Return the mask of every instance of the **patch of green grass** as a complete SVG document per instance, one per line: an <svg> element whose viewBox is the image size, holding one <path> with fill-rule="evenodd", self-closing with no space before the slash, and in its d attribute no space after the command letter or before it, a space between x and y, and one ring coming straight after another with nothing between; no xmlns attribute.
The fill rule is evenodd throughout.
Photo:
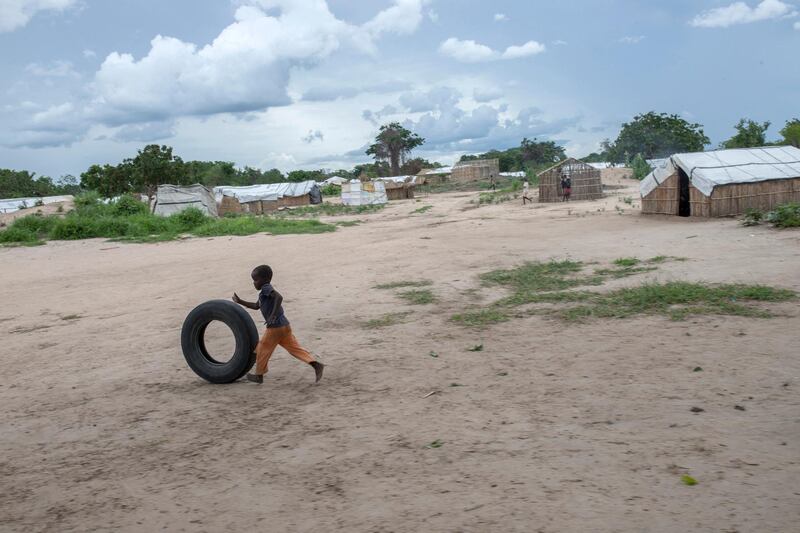
<svg viewBox="0 0 800 533"><path fill-rule="evenodd" d="M18 219L4 231L0 232L0 243L34 243L45 240L75 240L93 238L105 238L123 241L146 242L157 242L176 239L183 235L205 236L248 235L267 232L274 234L316 233L335 231L335 226L314 220L287 220L282 218L262 216L243 216L227 218L213 218L205 216L200 210L189 208L168 217L157 216L150 213L146 205L136 199L125 196L114 202L107 204L100 203L94 195L76 198L76 209L65 216L52 216L31 215Z"/></svg>
<svg viewBox="0 0 800 533"><path fill-rule="evenodd" d="M452 316L451 320L466 326L484 326L509 320L510 318L504 311L494 308L488 308L490 309L485 309L458 314Z"/></svg>
<svg viewBox="0 0 800 533"><path fill-rule="evenodd" d="M528 262L514 269L492 271L481 275L480 278L485 284L506 286L517 291L531 291L536 292L568 289L578 286L599 284L601 280L576 276L585 266L581 262L565 260L563 261L537 262Z"/></svg>
<svg viewBox="0 0 800 533"><path fill-rule="evenodd" d="M688 486L693 486L698 484L697 480L692 477L688 475L682 475L681 478L682 483L683 483Z"/></svg>
<svg viewBox="0 0 800 533"><path fill-rule="evenodd" d="M415 290L409 290L398 293L398 296L403 299L408 303L414 305L424 305L433 303L435 300L433 293L427 289L419 289Z"/></svg>
<svg viewBox="0 0 800 533"><path fill-rule="evenodd" d="M765 221L776 227L783 228L800 227L800 203L787 203L776 207L772 210L766 213L757 209L748 209L745 213L742 222L743 226L753 226L758 225Z"/></svg>
<svg viewBox="0 0 800 533"><path fill-rule="evenodd" d="M407 312L402 312L400 313L389 313L377 318L372 319L364 323L364 327L369 329L389 327L403 322L411 313Z"/></svg>
<svg viewBox="0 0 800 533"><path fill-rule="evenodd" d="M584 305L554 310L553 313L568 321L577 321L593 318L625 318L642 314L659 314L668 316L674 320L682 320L689 316L710 314L743 316L765 318L772 316L768 311L749 305L755 302L778 302L794 299L798 295L790 290L773 288L768 286L735 284L718 285L684 282L671 282L660 284L644 284L638 287L624 288L608 293L584 293L582 297Z"/></svg>
<svg viewBox="0 0 800 533"><path fill-rule="evenodd" d="M411 212L413 213L410 214L422 214L428 211L434 207L431 205L425 205Z"/></svg>
<svg viewBox="0 0 800 533"><path fill-rule="evenodd" d="M426 445L425 447L429 449L435 449L440 448L442 447L444 443L441 439L437 439Z"/></svg>
<svg viewBox="0 0 800 533"><path fill-rule="evenodd" d="M373 288L380 289L393 289L400 288L419 287L423 287L431 285L433 283L429 280L421 280L413 281L409 280L407 281L403 281L391 282L377 285Z"/></svg>
<svg viewBox="0 0 800 533"><path fill-rule="evenodd" d="M377 212L384 208L385 204L372 205L350 206L341 204L323 203L317 205L303 206L285 210L279 212L279 216L328 216L353 215Z"/></svg>
<svg viewBox="0 0 800 533"><path fill-rule="evenodd" d="M619 258L613 261L614 264L621 267L631 267L636 265L642 262L638 258L632 257L627 258Z"/></svg>
<svg viewBox="0 0 800 533"><path fill-rule="evenodd" d="M477 344L479 345L475 345L470 348L467 349L467 351L474 352L479 352L483 351L484 347L484 345L482 344Z"/></svg>
<svg viewBox="0 0 800 533"><path fill-rule="evenodd" d="M334 223L335 225L343 227L350 227L358 225L362 223L362 221L360 220L351 220L347 221L338 221Z"/></svg>
<svg viewBox="0 0 800 533"><path fill-rule="evenodd" d="M623 268L601 269L595 270L595 274L606 277L610 277L616 279L633 275L645 272L657 270L657 267L621 267Z"/></svg>

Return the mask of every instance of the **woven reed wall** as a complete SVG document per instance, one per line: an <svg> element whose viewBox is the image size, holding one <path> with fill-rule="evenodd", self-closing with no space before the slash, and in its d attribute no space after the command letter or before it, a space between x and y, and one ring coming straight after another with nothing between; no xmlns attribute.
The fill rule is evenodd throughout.
<svg viewBox="0 0 800 533"><path fill-rule="evenodd" d="M461 183L484 180L489 180L492 175L497 179L499 176L499 159L488 159L484 160L465 161L454 166L451 174L450 181L457 182Z"/></svg>
<svg viewBox="0 0 800 533"><path fill-rule="evenodd" d="M800 176L799 178L765 181L761 182L724 185L715 187L710 197L706 196L691 184L689 190L690 194L691 216L702 217L716 217L735 216L743 214L749 209L756 209L767 211L781 204L800 201ZM648 195L642 199L642 214L657 214L678 215L678 177L677 173L670 176Z"/></svg>
<svg viewBox="0 0 800 533"><path fill-rule="evenodd" d="M603 194L602 190L601 171L571 158L539 174L539 202L558 202L562 200L561 177L565 172L571 179L571 191L570 200L589 200L601 198Z"/></svg>
<svg viewBox="0 0 800 533"><path fill-rule="evenodd" d="M414 198L414 186L403 186L402 187L388 188L386 189L387 199L389 200L393 200L410 199Z"/></svg>
<svg viewBox="0 0 800 533"><path fill-rule="evenodd" d="M710 198L710 216L715 217L732 216L744 214L748 209L758 209L764 211L768 211L781 204L790 203L800 203L800 177L792 179L773 180L755 183L734 184L715 187Z"/></svg>

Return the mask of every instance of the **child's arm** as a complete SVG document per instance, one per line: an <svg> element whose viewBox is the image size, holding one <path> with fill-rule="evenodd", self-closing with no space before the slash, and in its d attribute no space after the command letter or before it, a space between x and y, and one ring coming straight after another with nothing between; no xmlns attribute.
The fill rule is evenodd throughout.
<svg viewBox="0 0 800 533"><path fill-rule="evenodd" d="M269 315L267 322L269 324L273 322L276 314L282 303L283 298L278 291L273 289L272 295L274 295L274 301L273 306Z"/></svg>
<svg viewBox="0 0 800 533"><path fill-rule="evenodd" d="M235 293L231 299L236 303L253 310L259 310L260 308L258 302L250 302L243 300Z"/></svg>

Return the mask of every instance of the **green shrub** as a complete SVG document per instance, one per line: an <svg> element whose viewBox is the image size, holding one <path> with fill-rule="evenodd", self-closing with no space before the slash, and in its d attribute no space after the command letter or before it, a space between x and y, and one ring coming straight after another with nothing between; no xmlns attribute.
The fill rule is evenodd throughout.
<svg viewBox="0 0 800 533"><path fill-rule="evenodd" d="M35 243L39 241L37 234L27 229L13 225L5 230L0 232L0 243L6 244L15 243Z"/></svg>
<svg viewBox="0 0 800 533"><path fill-rule="evenodd" d="M36 235L45 235L49 233L55 225L58 218L43 216L40 214L34 214L17 219L11 224L10 228L14 228L35 234Z"/></svg>
<svg viewBox="0 0 800 533"><path fill-rule="evenodd" d="M745 226L754 226L758 225L762 222L764 217L764 213L760 210L751 208L746 211L743 218L742 223Z"/></svg>
<svg viewBox="0 0 800 533"><path fill-rule="evenodd" d="M176 228L182 231L187 231L200 226L207 222L208 218L199 208L190 207L172 215L169 218L170 222L175 225Z"/></svg>
<svg viewBox="0 0 800 533"><path fill-rule="evenodd" d="M148 206L132 195L124 195L112 203L112 209L114 214L120 216L125 216L143 213L147 213L149 210Z"/></svg>
<svg viewBox="0 0 800 533"><path fill-rule="evenodd" d="M633 171L633 179L641 180L649 174L653 170L641 154L637 154L634 158L631 163L631 167Z"/></svg>
<svg viewBox="0 0 800 533"><path fill-rule="evenodd" d="M58 221L50 233L50 238L57 240L75 240L96 237L92 223L92 219L87 217L71 216Z"/></svg>
<svg viewBox="0 0 800 533"><path fill-rule="evenodd" d="M78 195L74 197L74 204L76 208L89 207L94 206L100 203L100 198L99 194L93 191L90 191L85 193Z"/></svg>
<svg viewBox="0 0 800 533"><path fill-rule="evenodd" d="M333 196L337 197L341 195L341 187L332 183L331 183L324 186L320 189L323 196Z"/></svg>
<svg viewBox="0 0 800 533"><path fill-rule="evenodd" d="M796 203L790 203L788 204L780 205L766 215L766 220L770 223L777 227L785 228L792 227L800 227L800 204Z"/></svg>

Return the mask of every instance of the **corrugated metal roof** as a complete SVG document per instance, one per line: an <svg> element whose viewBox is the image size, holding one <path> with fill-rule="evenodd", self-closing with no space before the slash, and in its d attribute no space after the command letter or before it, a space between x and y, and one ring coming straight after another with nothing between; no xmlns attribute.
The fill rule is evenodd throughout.
<svg viewBox="0 0 800 533"><path fill-rule="evenodd" d="M645 197L680 167L688 175L692 184L706 196L710 196L715 186L739 183L748 183L780 179L800 178L800 149L790 146L772 146L768 147L722 150L703 152L675 154L669 158L663 167L657 168L644 178L640 186L640 194Z"/></svg>

